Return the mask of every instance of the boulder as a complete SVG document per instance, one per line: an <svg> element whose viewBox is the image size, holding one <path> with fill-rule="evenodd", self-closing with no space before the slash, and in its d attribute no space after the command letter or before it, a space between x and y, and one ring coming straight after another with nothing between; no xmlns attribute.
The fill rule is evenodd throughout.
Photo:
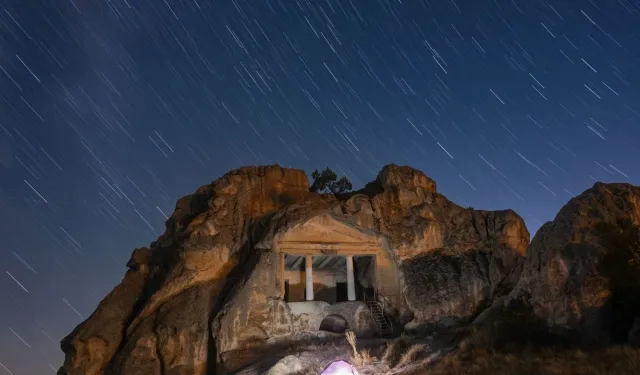
<svg viewBox="0 0 640 375"><path fill-rule="evenodd" d="M560 210L554 220L543 225L534 237L527 253L520 279L511 294L511 298L523 301L530 305L535 315L547 323L554 331L587 345L605 345L612 339L610 327L617 323L611 312L610 299L612 295L612 287L608 275L604 274L599 266L603 257L615 250L604 247L598 229L600 224L613 223L626 219L636 224L640 223L640 188L627 184L610 184L596 183L593 187L572 199ZM631 328L632 320L627 328Z"/></svg>
<svg viewBox="0 0 640 375"><path fill-rule="evenodd" d="M340 315L336 314L330 314L324 318L320 324L319 330L323 331L327 331L335 333L344 333L349 327L346 319Z"/></svg>
<svg viewBox="0 0 640 375"><path fill-rule="evenodd" d="M276 363L273 367L262 375L294 375L304 370L305 368L303 364L298 357L292 355L288 355Z"/></svg>

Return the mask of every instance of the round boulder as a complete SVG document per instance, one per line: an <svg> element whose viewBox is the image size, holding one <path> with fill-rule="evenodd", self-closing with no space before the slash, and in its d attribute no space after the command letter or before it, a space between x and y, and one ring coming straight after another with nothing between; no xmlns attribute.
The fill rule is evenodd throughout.
<svg viewBox="0 0 640 375"><path fill-rule="evenodd" d="M335 333L344 333L348 329L348 325L347 320L343 317L337 314L330 314L323 319L320 325L320 331L327 331Z"/></svg>

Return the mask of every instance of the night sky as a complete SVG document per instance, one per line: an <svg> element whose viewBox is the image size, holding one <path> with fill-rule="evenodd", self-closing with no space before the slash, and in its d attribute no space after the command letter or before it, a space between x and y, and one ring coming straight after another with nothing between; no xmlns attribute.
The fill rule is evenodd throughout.
<svg viewBox="0 0 640 375"><path fill-rule="evenodd" d="M607 1L349 0L0 0L0 287L0 374L52 375L64 360L58 341L92 313L98 303L123 277L132 248L146 246L160 234L178 199L237 166L276 163L308 171L329 166L339 174L346 174L358 189L373 179L384 163L409 164L437 180L439 191L460 205L486 209L512 208L524 218L532 234L569 199L599 181L640 183L640 1L632 0Z"/></svg>

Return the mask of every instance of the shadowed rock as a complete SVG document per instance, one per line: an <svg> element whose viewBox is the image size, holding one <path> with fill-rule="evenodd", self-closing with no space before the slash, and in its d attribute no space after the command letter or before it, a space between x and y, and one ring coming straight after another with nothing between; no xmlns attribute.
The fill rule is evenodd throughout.
<svg viewBox="0 0 640 375"><path fill-rule="evenodd" d="M612 289L607 275L603 273L599 266L603 257L614 250L603 245L601 236L598 232L599 225L606 223L614 224L620 220L629 219L636 224L640 224L640 188L627 184L610 184L596 183L593 187L572 199L559 211L554 220L543 225L533 239L526 256L520 280L512 293L512 298L523 300L529 304L537 316L545 321L554 331L589 345L606 345L612 337L610 329L615 318L608 303L612 295ZM632 316L628 324L630 330L634 322Z"/></svg>

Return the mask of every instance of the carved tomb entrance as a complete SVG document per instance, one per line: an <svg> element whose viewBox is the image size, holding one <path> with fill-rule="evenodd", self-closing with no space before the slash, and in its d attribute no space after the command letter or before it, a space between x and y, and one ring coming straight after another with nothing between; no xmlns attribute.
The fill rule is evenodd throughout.
<svg viewBox="0 0 640 375"><path fill-rule="evenodd" d="M375 255L329 255L325 254L317 255L305 254L305 255L285 253L284 258L285 265L283 274L284 286L284 298L286 302L322 301L332 304L349 301L363 301L368 297L373 298L375 281L375 271L371 268L375 268Z"/></svg>

